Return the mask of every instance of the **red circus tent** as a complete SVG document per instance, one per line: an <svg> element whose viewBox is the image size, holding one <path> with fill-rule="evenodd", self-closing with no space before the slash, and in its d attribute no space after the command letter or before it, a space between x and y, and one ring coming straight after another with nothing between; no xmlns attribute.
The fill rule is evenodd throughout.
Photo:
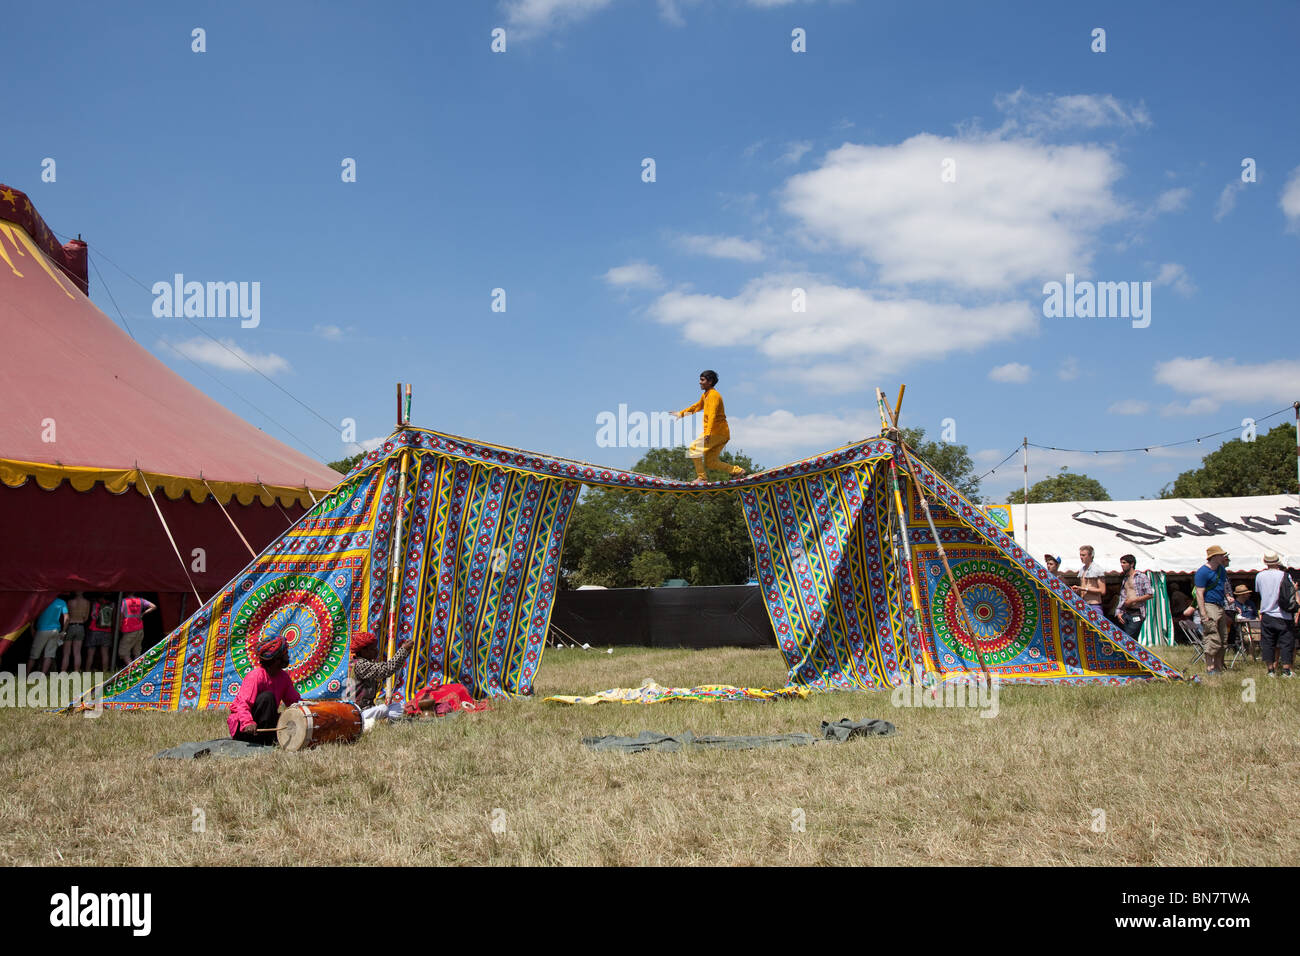
<svg viewBox="0 0 1300 956"><path fill-rule="evenodd" d="M186 595L192 603L194 588L204 600L234 577L252 558L230 520L258 553L341 479L333 470L263 433L185 381L126 334L87 298L87 246L77 239L61 246L23 192L0 184L0 530L0 638L24 626L60 590L158 592L166 630L178 624Z"/></svg>

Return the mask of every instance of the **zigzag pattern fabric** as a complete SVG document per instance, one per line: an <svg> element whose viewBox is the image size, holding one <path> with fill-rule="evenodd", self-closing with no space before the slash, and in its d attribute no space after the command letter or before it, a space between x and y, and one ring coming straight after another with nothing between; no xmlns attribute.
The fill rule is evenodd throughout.
<svg viewBox="0 0 1300 956"><path fill-rule="evenodd" d="M1157 676L1176 679L1179 674L1119 630L1015 544L1001 529L1005 518L987 516L920 461L914 475L932 499L931 515L958 586L949 581L912 482L901 525L888 488L887 464L896 451L892 442L881 439L860 444L849 466L740 491L768 608L792 683L828 690L894 686L925 673L943 681L979 676L979 659L1004 682L1120 683ZM906 532L916 568L919 605L913 607L908 577L892 542Z"/></svg>
<svg viewBox="0 0 1300 956"><path fill-rule="evenodd" d="M304 698L340 697L347 674L350 632L364 630L371 617L373 595L382 595L391 532L395 461L340 485L174 632L111 679L104 687L104 705L125 708L187 709L227 705L234 699L243 678L256 663L255 645L262 636L279 633L286 637L290 652L290 673Z"/></svg>
<svg viewBox="0 0 1300 956"><path fill-rule="evenodd" d="M1179 675L1080 601L1072 591L1022 551L1005 532L1007 516L988 516L919 461L915 477L935 499L933 518L950 559L974 634L966 628L914 489L899 523L884 471L897 449L886 438L869 440L737 481L701 486L520 451L409 427L369 454L337 488L171 635L113 678L105 688L106 706L174 709L228 705L253 662L253 648L261 637L282 632L290 645L291 673L303 697L338 697L346 678L350 632L385 633L390 561L400 539L396 617L392 645L409 636L416 646L394 686L398 698L410 698L427 682L461 682L478 697L530 694L545 644L567 522L582 485L691 494L740 491L768 610L789 670L789 686L826 690L892 687L920 672L952 681L978 673L975 646L1002 680L1025 682L1127 681ZM920 608L912 606L907 572L897 556L904 532L914 553Z"/></svg>

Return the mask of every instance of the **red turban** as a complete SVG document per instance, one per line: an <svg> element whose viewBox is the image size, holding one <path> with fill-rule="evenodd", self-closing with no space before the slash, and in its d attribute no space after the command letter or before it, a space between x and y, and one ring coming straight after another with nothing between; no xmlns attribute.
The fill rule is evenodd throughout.
<svg viewBox="0 0 1300 956"><path fill-rule="evenodd" d="M354 633L351 639L350 646L353 653L357 652L377 643L377 638L373 633L363 631Z"/></svg>
<svg viewBox="0 0 1300 956"><path fill-rule="evenodd" d="M256 645L257 655L260 661L266 662L275 659L287 646L286 641L282 635L264 636Z"/></svg>

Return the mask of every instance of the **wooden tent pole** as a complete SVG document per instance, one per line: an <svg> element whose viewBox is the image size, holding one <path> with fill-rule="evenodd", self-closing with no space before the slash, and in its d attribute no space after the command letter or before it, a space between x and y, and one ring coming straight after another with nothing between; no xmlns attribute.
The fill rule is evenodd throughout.
<svg viewBox="0 0 1300 956"><path fill-rule="evenodd" d="M248 542L206 480L201 476L206 488L218 505L224 515L252 557L255 559L257 554Z"/></svg>
<svg viewBox="0 0 1300 956"><path fill-rule="evenodd" d="M390 572L385 635L386 659L391 660L396 652L397 607L403 561L403 514L405 506L407 475L411 455L409 445L403 447L399 460L400 475L398 493L394 503L394 523L393 546L389 561ZM407 386L407 402L404 410L402 382L397 384L397 429L399 433L405 428L410 406L410 385ZM385 699L391 701L396 674L388 676L385 685Z"/></svg>
<svg viewBox="0 0 1300 956"><path fill-rule="evenodd" d="M189 569L181 555L179 548L152 493L148 480L140 469L137 462L136 471L144 487L176 555L184 573L197 599L201 605L202 601L189 573Z"/></svg>
<svg viewBox="0 0 1300 956"><path fill-rule="evenodd" d="M958 583L948 561L945 549L935 526L923 484L917 479L915 464L906 446L900 439L896 440L903 453L909 475L916 490L932 536L947 577L954 590L962 619L970 635L980 668L985 675L989 674L979 643L978 636L974 630ZM964 657L962 662L965 669Z"/></svg>
<svg viewBox="0 0 1300 956"><path fill-rule="evenodd" d="M920 632L922 619L919 595L910 545L908 541L906 516L898 481L898 468L895 454L891 454L890 463L890 473L891 485L899 523L899 535L902 545L916 629ZM876 394L883 432L897 431L891 423L891 417L886 412L886 401L881 390L876 387ZM922 666L926 671L933 670L937 673L937 669L930 660L928 650L922 638ZM902 636L906 641L906 633Z"/></svg>

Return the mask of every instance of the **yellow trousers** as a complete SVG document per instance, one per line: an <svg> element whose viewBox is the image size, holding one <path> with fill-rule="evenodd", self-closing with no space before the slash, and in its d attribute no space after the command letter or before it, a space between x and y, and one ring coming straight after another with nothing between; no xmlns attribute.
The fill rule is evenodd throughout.
<svg viewBox="0 0 1300 956"><path fill-rule="evenodd" d="M746 474L743 468L721 462L719 456L729 440L729 436L700 435L689 445L686 455L693 461L698 478L707 478L706 470L723 471L734 477Z"/></svg>

